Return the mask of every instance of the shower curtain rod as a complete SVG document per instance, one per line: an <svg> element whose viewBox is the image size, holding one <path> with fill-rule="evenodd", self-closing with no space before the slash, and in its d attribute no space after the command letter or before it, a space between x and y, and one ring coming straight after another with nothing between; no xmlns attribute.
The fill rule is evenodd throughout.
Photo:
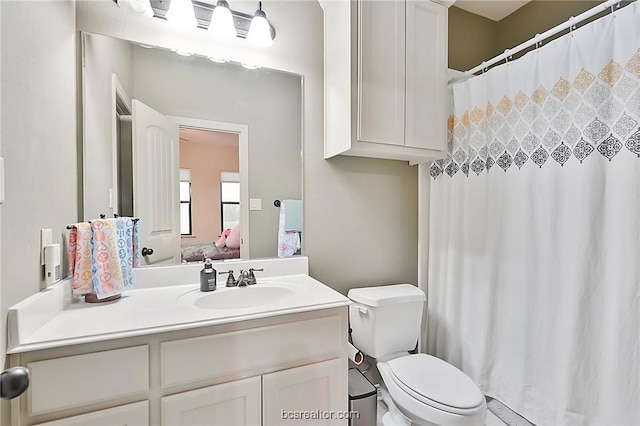
<svg viewBox="0 0 640 426"><path fill-rule="evenodd" d="M511 49L506 49L504 53L482 63L474 68L465 72L461 75L454 77L448 81L448 84L452 84L470 77L475 73L497 63L502 60L507 59L512 55L517 53L531 46L536 45L546 39L568 28L574 27L577 24L609 8L613 10L613 6L620 3L623 0L609 0L584 12L576 17L570 17L567 21L552 28L541 34L538 34L531 39Z"/></svg>

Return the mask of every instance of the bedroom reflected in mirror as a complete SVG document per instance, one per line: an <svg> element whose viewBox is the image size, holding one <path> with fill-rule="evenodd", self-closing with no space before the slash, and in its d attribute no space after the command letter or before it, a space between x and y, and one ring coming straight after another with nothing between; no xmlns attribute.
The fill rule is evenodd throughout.
<svg viewBox="0 0 640 426"><path fill-rule="evenodd" d="M141 243L151 255L143 256L142 266L197 262L207 258L218 260L293 256L301 254L302 224L302 119L303 81L302 76L264 68L248 69L237 63L215 63L203 55L184 56L167 49L96 34L82 33L81 65L82 97L82 219L88 220L103 213L138 217ZM273 205L275 199L293 201L288 214Z"/></svg>
<svg viewBox="0 0 640 426"><path fill-rule="evenodd" d="M240 206L239 139L237 134L208 130L179 127L180 149L180 214L181 258L182 262L198 262L204 259L219 260L240 258L240 239L241 223Z"/></svg>

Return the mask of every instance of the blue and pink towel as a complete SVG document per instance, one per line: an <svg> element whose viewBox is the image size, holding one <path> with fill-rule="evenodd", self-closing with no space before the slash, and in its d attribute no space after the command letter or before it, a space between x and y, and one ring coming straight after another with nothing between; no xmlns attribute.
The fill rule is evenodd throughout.
<svg viewBox="0 0 640 426"><path fill-rule="evenodd" d="M122 293L122 292L133 285L132 269L139 265L139 233L136 219L126 217L120 217L111 219L97 219L87 222L75 224L70 231L68 249L72 294L81 295L95 292L99 300Z"/></svg>

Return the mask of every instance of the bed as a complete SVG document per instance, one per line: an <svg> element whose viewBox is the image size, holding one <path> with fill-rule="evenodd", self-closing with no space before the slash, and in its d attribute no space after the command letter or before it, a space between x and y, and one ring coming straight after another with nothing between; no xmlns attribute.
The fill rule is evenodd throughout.
<svg viewBox="0 0 640 426"><path fill-rule="evenodd" d="M197 243L183 244L181 247L181 259L182 263L202 262L205 258L209 258L212 260L219 260L240 258L240 248L231 248L227 247L219 248L215 246L214 242L207 242L205 243Z"/></svg>

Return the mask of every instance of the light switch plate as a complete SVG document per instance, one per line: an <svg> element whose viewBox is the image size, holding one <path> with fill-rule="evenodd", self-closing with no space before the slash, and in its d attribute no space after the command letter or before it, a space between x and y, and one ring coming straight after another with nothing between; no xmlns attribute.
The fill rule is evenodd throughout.
<svg viewBox="0 0 640 426"><path fill-rule="evenodd" d="M262 210L262 200L258 198L251 198L249 201L249 207L251 211L257 211Z"/></svg>
<svg viewBox="0 0 640 426"><path fill-rule="evenodd" d="M52 229L41 229L40 231L41 247L41 266L45 266L45 256L44 247L53 243L52 236Z"/></svg>

